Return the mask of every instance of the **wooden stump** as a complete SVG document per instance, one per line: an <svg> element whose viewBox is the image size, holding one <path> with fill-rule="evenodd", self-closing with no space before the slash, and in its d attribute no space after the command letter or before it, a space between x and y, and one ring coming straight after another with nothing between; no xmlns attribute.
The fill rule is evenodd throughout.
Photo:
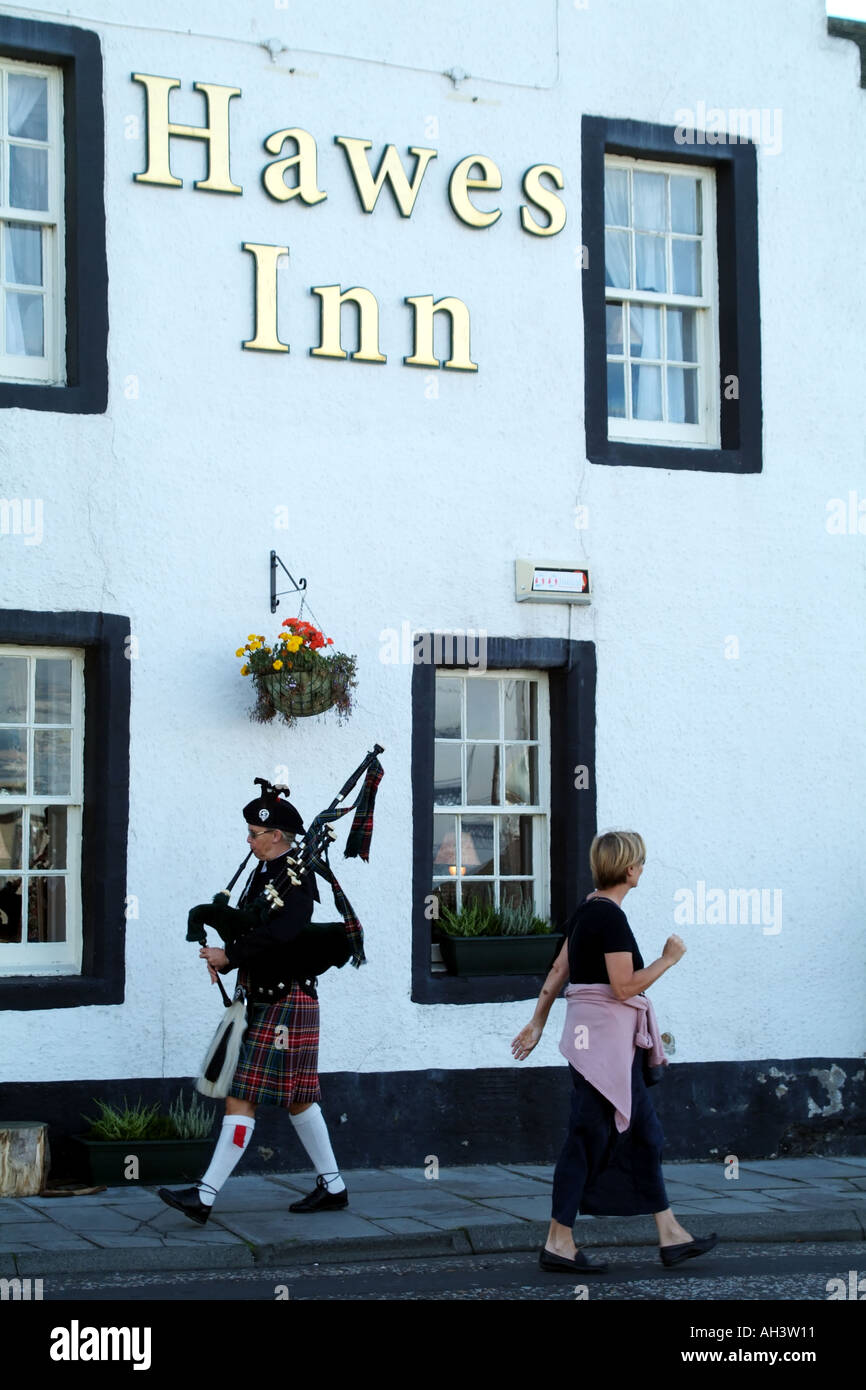
<svg viewBox="0 0 866 1390"><path fill-rule="evenodd" d="M47 1124L36 1121L0 1122L0 1197L37 1195L44 1187L49 1165L49 1152L47 1136Z"/></svg>

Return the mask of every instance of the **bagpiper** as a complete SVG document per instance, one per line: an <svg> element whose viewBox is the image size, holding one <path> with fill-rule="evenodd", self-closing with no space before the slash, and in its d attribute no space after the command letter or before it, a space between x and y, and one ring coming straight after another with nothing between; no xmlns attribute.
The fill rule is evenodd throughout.
<svg viewBox="0 0 866 1390"><path fill-rule="evenodd" d="M158 1189L162 1200L202 1226L207 1221L218 1194L251 1141L257 1104L286 1107L295 1131L316 1172L316 1189L288 1208L301 1213L345 1209L349 1196L336 1161L320 1103L322 1098L318 1074L319 1009L315 977L331 964L364 963L362 929L328 862L327 843L335 834L329 823L353 808L356 812L345 853L368 859L375 794L382 774L377 745L331 805L319 815L306 834L300 813L288 799L289 790L256 778L262 793L243 808L251 854L258 862L246 884L236 909L227 906L227 890L189 912L187 939L202 942L199 954L229 1003L218 976L238 969L236 1000L246 1000L246 1028L239 1024L237 1062L229 1062L230 1084L215 1094L225 1095L225 1115L211 1163L195 1186L177 1191ZM319 901L315 873L329 881L345 924L337 929L311 924L314 902ZM214 1086L205 1080L225 1069L226 1038L218 1030L197 1089L214 1095ZM366 769L367 775L356 805L334 809ZM212 925L224 939L224 948L205 945L204 925Z"/></svg>

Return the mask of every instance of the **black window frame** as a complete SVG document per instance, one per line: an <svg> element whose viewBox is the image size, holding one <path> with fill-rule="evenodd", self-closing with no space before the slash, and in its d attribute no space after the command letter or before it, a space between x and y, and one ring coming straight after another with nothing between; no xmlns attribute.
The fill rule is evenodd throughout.
<svg viewBox="0 0 866 1390"><path fill-rule="evenodd" d="M97 612L40 612L0 609L0 645L62 646L84 648L84 790L81 874L83 948L81 973L54 976L0 975L0 1009L11 1011L123 1003L125 988L126 884L129 795L130 658L128 654L129 618Z"/></svg>
<svg viewBox="0 0 866 1390"><path fill-rule="evenodd" d="M0 15L0 57L60 67L63 74L64 203L65 228L65 305L66 385L0 381L0 407L82 414L105 413L108 395L108 288L104 194L104 129L102 57L98 35L84 29Z"/></svg>
<svg viewBox="0 0 866 1390"><path fill-rule="evenodd" d="M582 122L582 222L586 262L583 274L586 456L591 463L727 473L758 473L762 471L762 419L756 147L751 142L718 144L678 143L675 127L586 115ZM608 434L605 313L604 158L608 154L711 167L716 175L716 233L719 285L719 340L720 448L609 439ZM738 399L726 399L725 378L737 377Z"/></svg>
<svg viewBox="0 0 866 1390"><path fill-rule="evenodd" d="M486 670L523 669L548 673L550 709L550 915L559 930L592 887L587 850L596 831L595 728L596 655L594 643L554 638L486 638ZM412 682L412 796L413 802L412 1001L424 1004L465 1004L522 1000L537 996L542 978L538 975L462 977L433 973L430 966L431 922L425 914L433 880L433 797L435 681L437 671L473 669L465 642L442 640L442 634L415 634L415 652L432 651L441 653L441 662L420 661L414 666ZM588 768L588 786L576 789L574 769L581 764Z"/></svg>

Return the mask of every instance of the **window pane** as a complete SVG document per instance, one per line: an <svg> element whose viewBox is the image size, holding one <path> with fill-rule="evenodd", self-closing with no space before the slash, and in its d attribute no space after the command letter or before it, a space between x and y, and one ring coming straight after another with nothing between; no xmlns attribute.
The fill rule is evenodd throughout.
<svg viewBox="0 0 866 1390"><path fill-rule="evenodd" d="M467 737L475 739L496 739L500 737L499 718L499 682L494 679L469 679L467 683Z"/></svg>
<svg viewBox="0 0 866 1390"><path fill-rule="evenodd" d="M44 356L43 309L43 299L41 294L30 294L6 292L6 352L12 355Z"/></svg>
<svg viewBox="0 0 866 1390"><path fill-rule="evenodd" d="M661 358L661 310L657 308L632 304L629 309L630 351L632 356L659 359Z"/></svg>
<svg viewBox="0 0 866 1390"><path fill-rule="evenodd" d="M12 136L36 140L46 141L48 137L47 82L45 78L30 75L10 73L8 79L8 133Z"/></svg>
<svg viewBox="0 0 866 1390"><path fill-rule="evenodd" d="M604 183L605 189L605 223L609 226L629 227L628 200L628 172L624 169L607 167L605 171Z"/></svg>
<svg viewBox="0 0 866 1390"><path fill-rule="evenodd" d="M21 942L22 923L21 878L4 878L0 879L0 943L8 944Z"/></svg>
<svg viewBox="0 0 866 1390"><path fill-rule="evenodd" d="M673 254L673 293L693 295L701 295L700 250L700 243L694 241L674 240L672 244Z"/></svg>
<svg viewBox="0 0 866 1390"><path fill-rule="evenodd" d="M435 711L435 733L436 737L461 738L461 691L463 682L459 679L437 677L436 682Z"/></svg>
<svg viewBox="0 0 866 1390"><path fill-rule="evenodd" d="M698 180L691 177L671 176L670 183L671 211L671 229L676 232L701 233L700 204L700 185Z"/></svg>
<svg viewBox="0 0 866 1390"><path fill-rule="evenodd" d="M500 819L500 875L531 874L533 870L532 861L532 818L528 816L505 816Z"/></svg>
<svg viewBox="0 0 866 1390"><path fill-rule="evenodd" d="M665 237L646 234L636 234L635 239L636 269L636 278L637 288L664 292L666 288L665 253Z"/></svg>
<svg viewBox="0 0 866 1390"><path fill-rule="evenodd" d="M533 683L528 680L516 679L503 681L504 709L504 734L507 739L528 739L532 737L531 726L530 694Z"/></svg>
<svg viewBox="0 0 866 1390"><path fill-rule="evenodd" d="M43 878L30 879L27 942L61 942L66 940L66 922L65 877Z"/></svg>
<svg viewBox="0 0 866 1390"><path fill-rule="evenodd" d="M608 304L606 308L606 350L608 355L622 356L623 352L623 304Z"/></svg>
<svg viewBox="0 0 866 1390"><path fill-rule="evenodd" d="M7 283L28 284L41 286L43 282L42 261L42 228L27 227L15 224L8 224L5 228L5 279Z"/></svg>
<svg viewBox="0 0 866 1390"><path fill-rule="evenodd" d="M48 211L48 150L25 146L9 145L10 205L15 208Z"/></svg>
<svg viewBox="0 0 866 1390"><path fill-rule="evenodd" d="M34 722L38 724L67 724L71 722L71 661L67 658L37 658L35 680L35 715Z"/></svg>
<svg viewBox="0 0 866 1390"><path fill-rule="evenodd" d="M697 336L696 329L697 311L668 309L667 314L667 329L668 333L667 352L667 360L697 362Z"/></svg>
<svg viewBox="0 0 866 1390"><path fill-rule="evenodd" d="M434 800L435 804L452 805L459 804L462 799L460 753L460 744L437 743L435 745L434 770Z"/></svg>
<svg viewBox="0 0 866 1390"><path fill-rule="evenodd" d="M30 869L65 869L67 865L67 808L62 806L49 806L40 808L31 807L30 822Z"/></svg>
<svg viewBox="0 0 866 1390"><path fill-rule="evenodd" d="M446 908L456 912L457 908L456 899L456 878L448 881L434 884L432 889L433 893L439 904L439 909ZM432 920L435 922L437 915L434 907L434 916Z"/></svg>
<svg viewBox="0 0 866 1390"><path fill-rule="evenodd" d="M71 790L71 730L45 730L34 732L34 794L38 796L45 795L69 795Z"/></svg>
<svg viewBox="0 0 866 1390"><path fill-rule="evenodd" d="M608 286L628 288L631 284L630 257L630 237L628 232L605 230L605 282Z"/></svg>
<svg viewBox="0 0 866 1390"><path fill-rule="evenodd" d="M0 869L21 869L22 828L23 814L21 808L5 809L0 813Z"/></svg>
<svg viewBox="0 0 866 1390"><path fill-rule="evenodd" d="M533 747L507 746L505 754L506 770L505 801L510 804L535 804L537 797L536 773L537 757L537 749Z"/></svg>
<svg viewBox="0 0 866 1390"><path fill-rule="evenodd" d="M530 880L505 881L500 884L500 906L521 907L534 905L534 883Z"/></svg>
<svg viewBox="0 0 866 1390"><path fill-rule="evenodd" d="M23 657L0 657L0 723L26 723L27 713L27 659Z"/></svg>
<svg viewBox="0 0 866 1390"><path fill-rule="evenodd" d="M607 380L608 412L609 416L624 418L626 413L625 402L625 387L624 364L608 363L607 368Z"/></svg>
<svg viewBox="0 0 866 1390"><path fill-rule="evenodd" d="M463 816L461 822L461 861L462 877L473 875L492 876L494 872L494 822L492 817Z"/></svg>
<svg viewBox="0 0 866 1390"><path fill-rule="evenodd" d="M0 792L19 794L26 792L26 730L0 730Z"/></svg>
<svg viewBox="0 0 866 1390"><path fill-rule="evenodd" d="M644 229L662 231L666 230L665 203L665 178L663 174L655 173L634 173L634 227Z"/></svg>
<svg viewBox="0 0 866 1390"><path fill-rule="evenodd" d="M698 410L697 373L696 369L668 368L668 418L674 422L696 424L698 420Z"/></svg>
<svg viewBox="0 0 866 1390"><path fill-rule="evenodd" d="M632 418L658 421L662 420L661 383L661 368L652 366L633 366L632 371Z"/></svg>
<svg viewBox="0 0 866 1390"><path fill-rule="evenodd" d="M467 786L466 803L473 805L498 805L500 800L499 785L499 744L468 744L467 749Z"/></svg>
<svg viewBox="0 0 866 1390"><path fill-rule="evenodd" d="M477 902L492 906L494 902L494 886L492 882L478 881L469 880L464 878L461 882L462 907L466 907L473 902Z"/></svg>
<svg viewBox="0 0 866 1390"><path fill-rule="evenodd" d="M434 815L433 855L434 873L437 877L447 875L454 877L457 872L456 839L457 818L452 815Z"/></svg>

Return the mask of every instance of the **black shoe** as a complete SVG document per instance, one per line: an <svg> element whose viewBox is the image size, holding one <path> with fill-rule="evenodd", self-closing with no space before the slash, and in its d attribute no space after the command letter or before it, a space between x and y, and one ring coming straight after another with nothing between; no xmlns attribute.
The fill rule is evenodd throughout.
<svg viewBox="0 0 866 1390"><path fill-rule="evenodd" d="M316 1182L316 1189L304 1198L290 1205L289 1211L297 1213L308 1213L318 1211L334 1210L344 1208L348 1205L348 1193L346 1189L338 1193L332 1193L328 1191L325 1180L322 1176L318 1176Z"/></svg>
<svg viewBox="0 0 866 1390"><path fill-rule="evenodd" d="M539 1257L540 1268L548 1272L567 1272L573 1274L577 1272L605 1272L609 1266L605 1263L589 1260L582 1250L578 1250L574 1258L566 1258L542 1248Z"/></svg>
<svg viewBox="0 0 866 1390"><path fill-rule="evenodd" d="M718 1236L714 1233L706 1237L694 1239L686 1243L664 1247L660 1247L659 1252L662 1263L667 1267L673 1266L683 1260L695 1257L711 1250L718 1242Z"/></svg>
<svg viewBox="0 0 866 1390"><path fill-rule="evenodd" d="M211 1211L211 1207L203 1203L200 1198L198 1188L194 1186L189 1188L173 1192L164 1188L160 1188L157 1195L168 1205L180 1211L199 1225L204 1225L207 1221Z"/></svg>

